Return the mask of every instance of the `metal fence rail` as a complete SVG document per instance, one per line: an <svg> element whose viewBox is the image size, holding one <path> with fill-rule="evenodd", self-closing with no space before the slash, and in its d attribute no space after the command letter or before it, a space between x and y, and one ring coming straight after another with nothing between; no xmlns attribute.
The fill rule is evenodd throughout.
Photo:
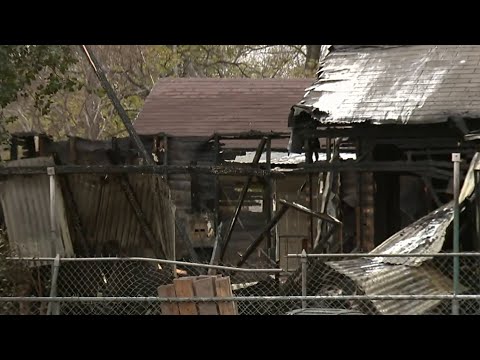
<svg viewBox="0 0 480 360"><path fill-rule="evenodd" d="M281 269L253 269L146 258L8 258L6 262L14 274L10 278L12 292L7 294L0 293L0 314L125 315L162 315L162 304L193 304L197 307L203 303L221 304L227 302L235 302L239 315L283 315L304 308L349 310L364 314L452 314L452 304L458 303L459 314L480 314L480 253L425 254L291 254L287 256L301 258L301 267L295 272L287 274ZM230 278L233 296L225 297L189 297L167 298L158 296L158 287L172 283L175 278L207 276L213 274ZM458 293L453 292L453 258L459 258ZM411 266L394 261L407 258L420 258L422 262Z"/></svg>

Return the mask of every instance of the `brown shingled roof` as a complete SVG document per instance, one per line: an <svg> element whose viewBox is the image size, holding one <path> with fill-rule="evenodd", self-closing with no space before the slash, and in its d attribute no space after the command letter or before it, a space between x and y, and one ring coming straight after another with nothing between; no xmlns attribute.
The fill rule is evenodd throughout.
<svg viewBox="0 0 480 360"><path fill-rule="evenodd" d="M209 136L216 132L243 132L252 130L268 132L288 132L287 120L291 107L299 101L305 93L305 89L313 83L312 79L246 79L192 78L165 78L158 81L148 97L134 125L138 133L143 134L165 133L175 136Z"/></svg>

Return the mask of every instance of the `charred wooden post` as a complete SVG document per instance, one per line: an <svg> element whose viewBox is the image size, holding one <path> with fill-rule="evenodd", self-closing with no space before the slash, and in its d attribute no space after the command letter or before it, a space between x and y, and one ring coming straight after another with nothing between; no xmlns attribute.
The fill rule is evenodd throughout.
<svg viewBox="0 0 480 360"><path fill-rule="evenodd" d="M452 162L454 163L453 186L454 197L453 232L453 252L457 254L460 252L460 208L459 204L460 190L460 173L461 153L452 153ZM459 256L453 256L453 294L458 296L459 292L460 261ZM455 298L452 302L452 315L459 315L459 301Z"/></svg>
<svg viewBox="0 0 480 360"><path fill-rule="evenodd" d="M272 184L272 178L268 175L265 179L265 184L266 184L265 188L264 197L264 206L265 214L267 222L271 221L272 215L272 203L273 199ZM268 138L266 145L266 168L269 173L271 170L271 137ZM267 233L267 241L266 245L267 251L270 257L270 250L272 246L272 240L271 233Z"/></svg>
<svg viewBox="0 0 480 360"><path fill-rule="evenodd" d="M475 221L476 237L476 241L474 242L476 251L480 251L480 176L479 171L474 171L475 183Z"/></svg>
<svg viewBox="0 0 480 360"><path fill-rule="evenodd" d="M311 145L311 141L312 140L308 139L305 142L305 151L306 163L308 164L312 164L313 162L313 153ZM310 209L313 209L313 177L311 173L309 173L308 176L308 184L309 192L308 194L309 198L309 205ZM314 222L313 217L314 216L310 215L310 227L309 231L310 241L310 247L313 248L314 246Z"/></svg>
<svg viewBox="0 0 480 360"><path fill-rule="evenodd" d="M165 134L163 137L163 164L167 166L168 166L168 136ZM165 174L165 179L167 182L168 184L168 174Z"/></svg>
<svg viewBox="0 0 480 360"><path fill-rule="evenodd" d="M76 137L69 137L69 162L75 164L76 164L77 160L76 141Z"/></svg>
<svg viewBox="0 0 480 360"><path fill-rule="evenodd" d="M220 216L219 212L220 190L220 184L218 175L214 173L214 222L215 234L219 233ZM214 166L218 166L220 162L220 147L219 136L215 134L214 139Z"/></svg>
<svg viewBox="0 0 480 360"><path fill-rule="evenodd" d="M362 251L363 245L362 241L363 237L362 214L362 175L358 170L355 174L357 180L356 185L357 201L355 210L356 214L355 221L356 219L356 248L358 251ZM361 142L359 139L357 142L357 154L356 152L357 159L361 157L362 152L361 151Z"/></svg>
<svg viewBox="0 0 480 360"><path fill-rule="evenodd" d="M219 251L221 247L221 233L222 223L220 223L218 228L218 232L216 235L214 244L209 264L212 265L217 265L218 263L219 255ZM215 275L216 273L216 269L210 268L208 271L208 275Z"/></svg>
<svg viewBox="0 0 480 360"><path fill-rule="evenodd" d="M50 141L50 138L47 136L43 134L40 134L38 138L38 156L43 157L43 156L47 156L47 148Z"/></svg>
<svg viewBox="0 0 480 360"><path fill-rule="evenodd" d="M12 136L11 140L10 149L10 159L13 160L17 160L18 158L18 140L16 136Z"/></svg>
<svg viewBox="0 0 480 360"><path fill-rule="evenodd" d="M29 136L27 136L24 140L24 149L26 150L24 154L27 158L32 158L36 156L35 141L35 136L31 135Z"/></svg>
<svg viewBox="0 0 480 360"><path fill-rule="evenodd" d="M237 220L248 190L253 179L253 176L249 176L242 189L238 203L233 216L231 220L224 239L223 244L220 255L220 261L224 260L223 259L231 237L232 232ZM258 165L260 159L263 151L267 142L267 138L265 136L261 141L254 157L252 164L254 166Z"/></svg>

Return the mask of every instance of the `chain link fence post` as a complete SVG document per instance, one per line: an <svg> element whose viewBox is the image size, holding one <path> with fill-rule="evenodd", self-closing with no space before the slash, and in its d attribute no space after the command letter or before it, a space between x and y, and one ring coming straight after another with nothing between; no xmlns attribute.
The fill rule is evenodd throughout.
<svg viewBox="0 0 480 360"><path fill-rule="evenodd" d="M308 258L305 249L303 249L301 256L301 269L302 297L308 296L307 295L307 264ZM307 307L306 300L302 299L302 309L304 309Z"/></svg>
<svg viewBox="0 0 480 360"><path fill-rule="evenodd" d="M52 266L52 276L50 293L50 297L53 298L57 297L57 283L60 265L60 256L58 253L57 255ZM59 315L60 313L60 303L58 302L49 302L48 308L47 311L47 315Z"/></svg>
<svg viewBox="0 0 480 360"><path fill-rule="evenodd" d="M454 213L453 244L453 252L458 254L460 250L459 247L460 223L459 202L460 180L460 173L461 153L452 153L452 161L454 165L453 183L454 197ZM459 258L456 254L453 259L453 292L454 296L459 294ZM459 315L459 303L457 299L452 300L452 315Z"/></svg>

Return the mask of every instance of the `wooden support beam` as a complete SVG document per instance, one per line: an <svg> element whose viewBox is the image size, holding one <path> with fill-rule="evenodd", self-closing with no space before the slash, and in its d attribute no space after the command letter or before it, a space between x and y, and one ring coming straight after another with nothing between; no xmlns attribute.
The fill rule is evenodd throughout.
<svg viewBox="0 0 480 360"><path fill-rule="evenodd" d="M272 219L264 228L260 234L249 246L244 253L241 260L237 263L237 267L241 267L248 259L256 248L260 245L267 233L271 231L273 227L277 224L290 207L290 206L286 204L282 204L280 208L276 213Z"/></svg>
<svg viewBox="0 0 480 360"><path fill-rule="evenodd" d="M90 48L86 45L82 45L81 48L86 55L87 59L98 78L102 86L106 92L113 105L130 136L138 151L141 156L148 165L153 165L154 163L151 155L146 150L143 144L135 130L129 117L125 110L121 104L106 76L98 60Z"/></svg>
<svg viewBox="0 0 480 360"><path fill-rule="evenodd" d="M10 149L10 160L17 160L18 158L18 142L17 137L13 136L12 136L11 140Z"/></svg>
<svg viewBox="0 0 480 360"><path fill-rule="evenodd" d="M231 220L223 241L221 250L220 255L220 261L222 261L229 243L233 229L235 225L242 206L251 183L254 176L249 176L242 189L238 203L233 216ZM264 137L261 141L252 162L253 167L258 165L260 159L264 148L268 139Z"/></svg>
<svg viewBox="0 0 480 360"><path fill-rule="evenodd" d="M433 138L446 139L450 138L463 139L463 134L457 129L451 129L446 126L418 125L384 125L380 126L372 125L362 125L358 124L354 126L334 127L313 130L306 129L303 136L318 138L360 138L365 139L370 138L387 139L387 138L396 140L401 138L412 139L426 139Z"/></svg>
<svg viewBox="0 0 480 360"><path fill-rule="evenodd" d="M272 217L272 203L273 199L272 184L272 177L268 175L265 179L265 184L264 199L263 203L266 220L268 223ZM271 172L271 139L272 138L268 137L266 148L266 167L267 171ZM267 233L267 239L266 248L269 253L272 246L272 240L271 233Z"/></svg>
<svg viewBox="0 0 480 360"><path fill-rule="evenodd" d="M214 173L214 225L215 233L218 234L220 221L219 211L220 191L220 184L218 176ZM215 134L214 141L214 165L217 166L220 164L220 148L219 137Z"/></svg>
<svg viewBox="0 0 480 360"><path fill-rule="evenodd" d="M221 247L221 232L223 224L224 223L220 223L218 227L211 256L211 258L209 264L212 265L217 265L218 263L219 255L219 251ZM209 268L208 273L208 275L214 275L216 274L216 270L212 268Z"/></svg>
<svg viewBox="0 0 480 360"><path fill-rule="evenodd" d="M286 132L271 132L249 131L251 132L223 133L215 133L214 136L218 136L219 139L232 140L243 140L248 139L255 140L259 140L265 137L268 137L274 139L287 139L290 137L290 133Z"/></svg>

